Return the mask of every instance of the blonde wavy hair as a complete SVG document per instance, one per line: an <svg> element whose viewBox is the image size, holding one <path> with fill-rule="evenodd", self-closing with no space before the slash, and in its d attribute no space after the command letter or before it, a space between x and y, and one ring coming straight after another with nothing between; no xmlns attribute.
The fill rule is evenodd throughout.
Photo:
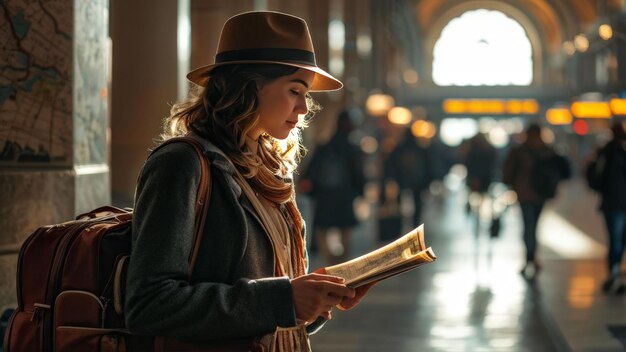
<svg viewBox="0 0 626 352"><path fill-rule="evenodd" d="M293 199L295 190L290 179L305 149L301 143L300 131L307 126L310 119L321 107L307 94L308 114L298 122L297 126L283 142L265 134L260 135L258 150L255 155L246 144L247 134L258 124L258 91L264 85L280 77L290 75L296 72L299 68L277 64L247 64L245 65L226 65L212 70L206 87L195 87L186 101L172 105L170 115L164 121L162 140L184 135L192 131L201 136L205 137L224 152L256 191L262 194L265 198L278 204L283 204Z"/></svg>

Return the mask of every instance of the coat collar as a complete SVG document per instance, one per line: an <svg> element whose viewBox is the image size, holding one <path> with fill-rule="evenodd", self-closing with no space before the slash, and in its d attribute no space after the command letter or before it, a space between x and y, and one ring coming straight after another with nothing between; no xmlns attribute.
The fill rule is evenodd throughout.
<svg viewBox="0 0 626 352"><path fill-rule="evenodd" d="M214 166L226 172L231 175L234 175L236 171L235 165L232 162L223 151L210 141L205 138L200 136L193 132L189 133L189 137L193 138L199 142L202 146L204 152Z"/></svg>
<svg viewBox="0 0 626 352"><path fill-rule="evenodd" d="M236 167L223 151L209 140L191 131L188 136L198 141L201 145L203 149L203 153L207 156L212 166L223 172L230 187L234 192L237 198L240 198L243 192L241 188L235 180L234 177L237 171Z"/></svg>
<svg viewBox="0 0 626 352"><path fill-rule="evenodd" d="M204 152L211 162L211 165L225 172L227 176L226 178L229 185L236 195L241 205L258 222L262 229L263 227L262 223L256 211L251 203L243 193L243 191L239 185L235 180L234 176L237 170L231 160L227 157L225 153L210 141L192 132L188 135L197 140L202 146Z"/></svg>

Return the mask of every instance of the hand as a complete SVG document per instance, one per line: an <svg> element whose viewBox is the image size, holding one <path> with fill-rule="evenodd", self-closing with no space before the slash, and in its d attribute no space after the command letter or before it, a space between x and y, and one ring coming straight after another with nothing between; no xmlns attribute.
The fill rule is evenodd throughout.
<svg viewBox="0 0 626 352"><path fill-rule="evenodd" d="M294 306L296 318L307 322L311 322L321 316L329 321L332 317L331 312L332 308L340 303L343 299L355 297L355 290L344 285L345 280L339 277L317 273L312 273L291 280Z"/></svg>
<svg viewBox="0 0 626 352"><path fill-rule="evenodd" d="M336 307L341 310L347 310L351 309L358 304L370 289L378 283L378 281L375 281L368 284L359 287L355 289L355 296L350 298L348 297L344 297L341 302Z"/></svg>

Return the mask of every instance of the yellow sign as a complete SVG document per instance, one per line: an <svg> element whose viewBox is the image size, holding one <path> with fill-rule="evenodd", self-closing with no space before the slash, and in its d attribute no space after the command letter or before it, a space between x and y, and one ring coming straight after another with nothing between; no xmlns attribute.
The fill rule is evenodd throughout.
<svg viewBox="0 0 626 352"><path fill-rule="evenodd" d="M578 118L604 118L608 119L612 117L611 109L608 102L585 102L579 101L571 104L571 111L574 116Z"/></svg>
<svg viewBox="0 0 626 352"><path fill-rule="evenodd" d="M614 115L626 115L626 99L622 99L615 98L611 99L610 99L609 103L610 107L611 110Z"/></svg>
<svg viewBox="0 0 626 352"><path fill-rule="evenodd" d="M551 108L546 111L546 118L549 123L553 125L566 125L571 123L573 118L571 113L570 113L569 109L565 108Z"/></svg>
<svg viewBox="0 0 626 352"><path fill-rule="evenodd" d="M443 111L447 114L477 114L500 115L504 114L519 115L536 115L539 111L539 105L537 101L533 99L511 99L507 100L499 99L445 99L442 105Z"/></svg>

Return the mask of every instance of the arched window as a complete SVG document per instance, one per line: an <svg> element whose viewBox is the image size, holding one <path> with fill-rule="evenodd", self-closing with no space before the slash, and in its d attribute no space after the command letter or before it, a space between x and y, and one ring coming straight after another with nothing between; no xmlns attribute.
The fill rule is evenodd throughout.
<svg viewBox="0 0 626 352"><path fill-rule="evenodd" d="M462 15L450 21L444 28L434 47L432 76L434 83L441 86L516 85L520 86L531 85L533 77L532 47L525 31L520 24L499 11L480 9L466 12Z"/></svg>

